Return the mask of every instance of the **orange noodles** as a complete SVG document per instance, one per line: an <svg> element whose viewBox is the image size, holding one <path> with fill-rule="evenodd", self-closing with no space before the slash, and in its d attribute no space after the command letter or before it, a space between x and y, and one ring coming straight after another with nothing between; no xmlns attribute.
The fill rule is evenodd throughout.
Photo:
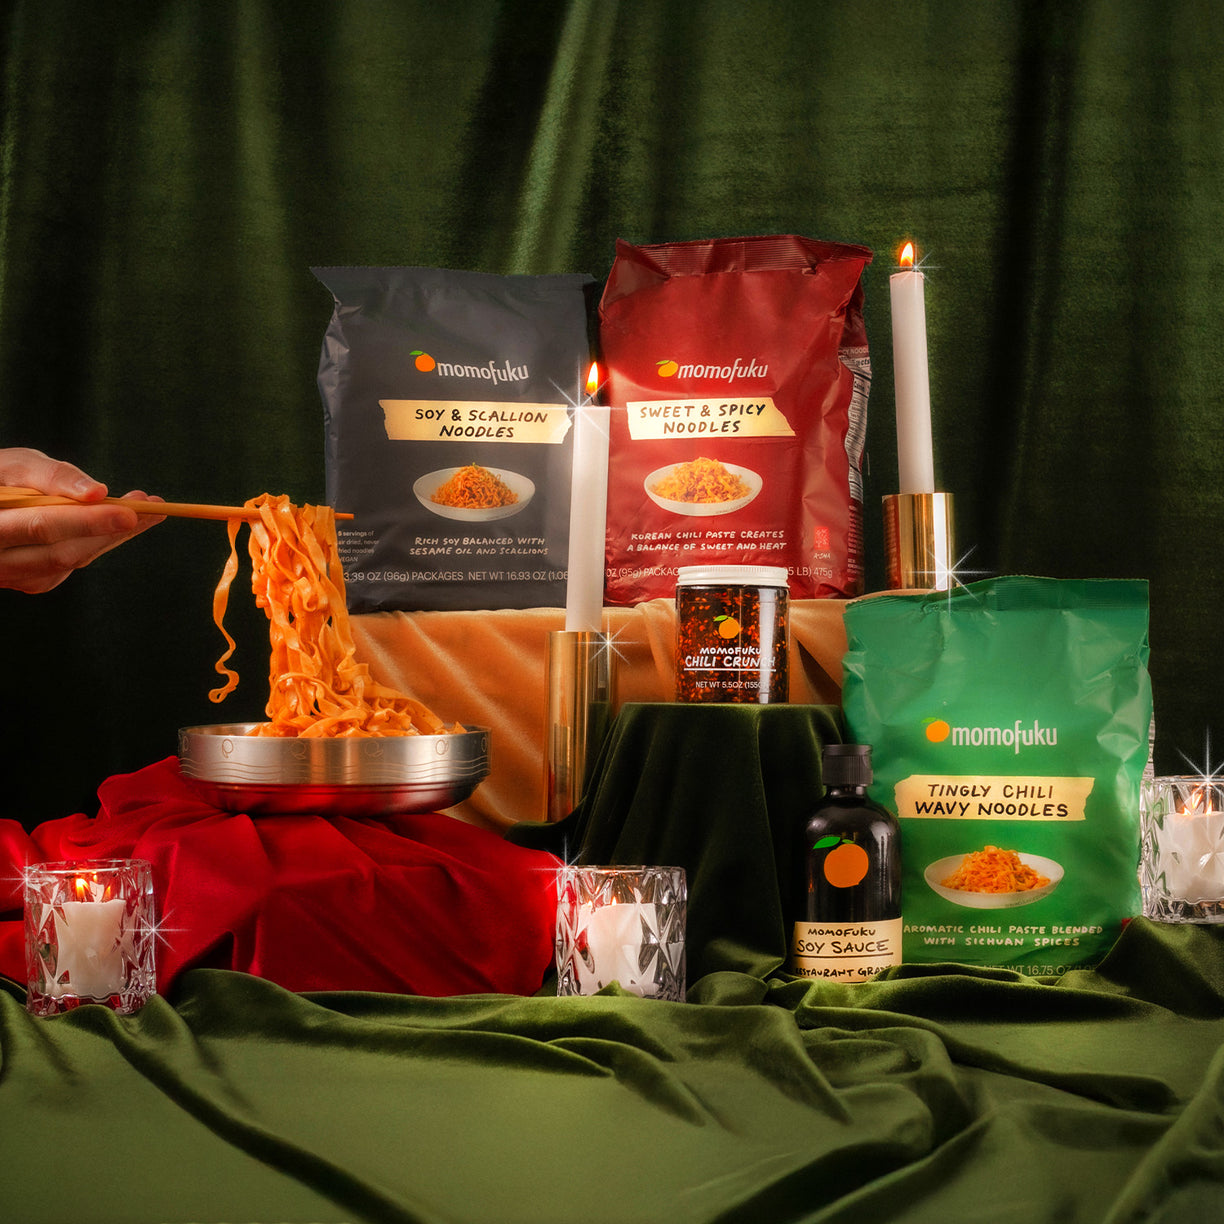
<svg viewBox="0 0 1224 1224"><path fill-rule="evenodd" d="M749 495L750 487L742 478L728 470L721 462L705 457L679 464L651 488L652 493L668 500L690 503L715 503L731 501Z"/></svg>
<svg viewBox="0 0 1224 1224"><path fill-rule="evenodd" d="M966 854L959 868L940 883L943 887L964 891L994 894L1027 891L1045 886L1050 880L1022 862L1015 851L1005 850L988 844L984 849Z"/></svg>
<svg viewBox="0 0 1224 1224"><path fill-rule="evenodd" d="M357 661L346 604L344 580L337 552L333 509L325 506L294 506L285 496L262 495L244 504L259 510L260 519L251 523L249 550L252 563L252 586L257 604L268 613L271 648L268 723L256 725L251 734L274 736L332 737L336 736L438 734L463 730L459 725L448 727L422 704L373 680L366 665ZM237 537L242 521L229 520L230 553L214 595L213 618L229 645L215 666L226 682L208 694L213 702L220 702L237 686L239 676L226 665L236 646L223 624L229 589L238 569Z"/></svg>
<svg viewBox="0 0 1224 1224"><path fill-rule="evenodd" d="M466 509L486 509L512 505L518 502L518 495L496 474L477 464L470 464L460 468L431 495L431 501L437 504Z"/></svg>

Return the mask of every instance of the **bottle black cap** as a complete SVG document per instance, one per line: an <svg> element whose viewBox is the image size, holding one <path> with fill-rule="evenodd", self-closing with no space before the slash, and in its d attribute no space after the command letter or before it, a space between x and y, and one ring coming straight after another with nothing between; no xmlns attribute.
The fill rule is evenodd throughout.
<svg viewBox="0 0 1224 1224"><path fill-rule="evenodd" d="M828 744L823 747L823 776L826 787L853 786L867 786L871 784L873 776L870 745L844 744Z"/></svg>

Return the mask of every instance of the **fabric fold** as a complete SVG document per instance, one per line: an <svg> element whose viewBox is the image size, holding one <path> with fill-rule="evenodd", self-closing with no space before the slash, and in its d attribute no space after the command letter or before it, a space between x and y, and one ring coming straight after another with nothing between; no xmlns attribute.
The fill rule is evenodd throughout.
<svg viewBox="0 0 1224 1224"><path fill-rule="evenodd" d="M200 801L180 775L175 758L167 758L133 774L109 778L98 791L102 806L96 818L79 815L45 823L26 834L13 820L0 822L0 971L24 982L21 875L25 863L75 858L138 857L152 861L160 917L159 986L164 992L185 969L204 966L242 970L295 990L346 989L445 995L484 991L528 994L537 990L551 965L555 898L555 860L546 853L515 847L492 833L438 813L394 816L383 820L314 816L255 817L221 812Z"/></svg>
<svg viewBox="0 0 1224 1224"><path fill-rule="evenodd" d="M578 1217L599 1224L718 1224L784 1220L837 1224L869 1218L903 1224L990 1219L1136 1224L1145 1219L1215 1218L1224 1195L1220 1049L1224 1018L1188 1017L1156 1000L1189 973L1224 999L1224 931L1167 929L1138 919L1122 934L1112 974L1043 981L968 966L888 976L863 985L772 980L722 970L695 981L688 1004L637 998L613 988L586 999L473 995L445 998L344 991L295 994L260 978L225 970L193 969L133 1018L90 1007L48 1021L26 1015L18 989L0 986L0 1113L24 1124L0 1128L0 1212L13 1219L72 1217L88 1203L90 1219L143 1221L229 1218L566 1224ZM1131 948L1166 950L1161 970Z"/></svg>

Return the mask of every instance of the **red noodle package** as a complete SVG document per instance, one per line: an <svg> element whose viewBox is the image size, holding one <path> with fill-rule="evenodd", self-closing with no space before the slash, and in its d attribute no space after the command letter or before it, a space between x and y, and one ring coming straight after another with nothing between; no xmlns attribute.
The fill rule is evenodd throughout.
<svg viewBox="0 0 1224 1224"><path fill-rule="evenodd" d="M866 248L785 235L636 246L620 241L600 306L601 347L608 369L607 402L614 406L609 465L606 601L613 606L673 595L677 568L687 564L726 563L786 566L793 598L850 597L862 593L862 454L871 366L862 315L861 275L873 254Z"/></svg>

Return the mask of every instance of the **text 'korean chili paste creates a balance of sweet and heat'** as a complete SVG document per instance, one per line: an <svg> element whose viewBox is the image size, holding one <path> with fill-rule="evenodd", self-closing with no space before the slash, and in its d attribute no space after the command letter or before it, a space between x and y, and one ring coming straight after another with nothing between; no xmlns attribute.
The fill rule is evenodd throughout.
<svg viewBox="0 0 1224 1224"><path fill-rule="evenodd" d="M799 976L855 983L868 980L880 970L902 963L902 880L899 825L894 815L866 796L872 778L871 747L857 744L829 744L823 748L823 775L827 793L812 812L804 827L792 941L791 971Z"/></svg>
<svg viewBox="0 0 1224 1224"><path fill-rule="evenodd" d="M789 699L787 634L788 580L785 567L710 565L680 567L677 574L676 700L682 702L779 703Z"/></svg>

